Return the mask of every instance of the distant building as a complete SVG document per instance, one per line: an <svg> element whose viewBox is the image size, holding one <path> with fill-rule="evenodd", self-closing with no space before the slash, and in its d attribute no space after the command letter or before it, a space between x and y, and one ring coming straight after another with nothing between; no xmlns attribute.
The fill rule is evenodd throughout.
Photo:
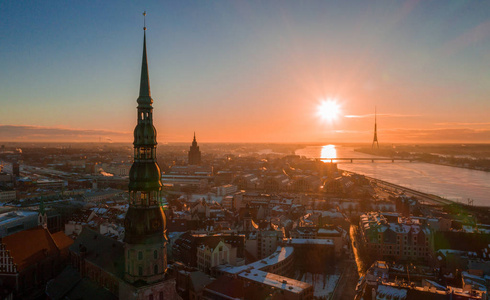
<svg viewBox="0 0 490 300"><path fill-rule="evenodd" d="M167 187L187 187L185 186L192 187L198 189L203 189L207 187L211 178L210 176L206 175L186 175L170 174L162 175L162 184Z"/></svg>
<svg viewBox="0 0 490 300"><path fill-rule="evenodd" d="M131 164L122 162L124 163L104 163L102 164L102 168L105 172L110 173L116 176L128 176L131 166Z"/></svg>
<svg viewBox="0 0 490 300"><path fill-rule="evenodd" d="M433 235L428 226L419 218L409 217L407 218L395 213L383 213L371 212L360 216L360 223L361 237L364 244L372 257L376 259L392 261L417 261L425 263L429 262L432 258L432 253Z"/></svg>
<svg viewBox="0 0 490 300"><path fill-rule="evenodd" d="M35 227L38 225L38 213L33 211L22 211L13 211L2 213L0 215L0 237L4 237L21 231Z"/></svg>
<svg viewBox="0 0 490 300"><path fill-rule="evenodd" d="M217 189L217 194L218 196L222 196L229 195L236 192L237 190L237 186L235 185L227 184L229 185L218 186Z"/></svg>
<svg viewBox="0 0 490 300"><path fill-rule="evenodd" d="M0 171L0 187L12 187L13 185L13 177L11 174L4 172Z"/></svg>
<svg viewBox="0 0 490 300"><path fill-rule="evenodd" d="M290 181L289 177L287 175L283 174L277 174L279 175L270 176L266 177L264 181L263 187L266 192L275 192L287 190L288 185Z"/></svg>
<svg viewBox="0 0 490 300"><path fill-rule="evenodd" d="M224 208L228 210L232 210L236 208L235 207L234 196L231 195L223 197L221 204L223 207Z"/></svg>
<svg viewBox="0 0 490 300"><path fill-rule="evenodd" d="M239 175L234 178L233 183L235 185L241 190L255 190L259 188L260 186L260 181L256 174L244 174L243 175Z"/></svg>
<svg viewBox="0 0 490 300"><path fill-rule="evenodd" d="M16 198L17 192L14 190L0 190L0 203L3 203L12 201L16 200Z"/></svg>
<svg viewBox="0 0 490 300"><path fill-rule="evenodd" d="M483 300L487 299L487 291L484 278L463 272L463 284L462 288L439 284L435 279L423 274L407 274L411 271L405 269L406 266L401 265L395 266L382 261L376 261L367 271L364 279L360 281L357 288L358 294L355 299L382 299L405 300L433 299L448 300ZM392 269L396 269L395 274L392 274ZM414 281L414 277L419 279ZM411 279L407 280L409 275ZM468 278L468 282L464 281Z"/></svg>
<svg viewBox="0 0 490 300"><path fill-rule="evenodd" d="M65 181L61 180L53 179L40 179L36 181L36 186L40 188L47 189L57 189L61 190L65 184Z"/></svg>
<svg viewBox="0 0 490 300"><path fill-rule="evenodd" d="M275 252L277 248L281 243L284 236L284 232L277 230L264 230L257 232L257 258L259 259L270 256L271 254Z"/></svg>
<svg viewBox="0 0 490 300"><path fill-rule="evenodd" d="M250 264L236 267L228 266L221 266L217 267L216 273L226 275L219 278L204 289L203 294L203 299L264 299L273 294L277 293L278 298L272 297L272 299L299 300L313 299L313 288L310 284L287 277L292 275L294 264L294 247L279 247L269 256ZM265 295L261 295L247 296L246 292L252 292L256 293L261 291L266 292Z"/></svg>
<svg viewBox="0 0 490 300"><path fill-rule="evenodd" d="M289 181L289 187L290 191L295 192L316 192L320 190L321 185L321 181L317 176L309 175L296 175L290 183Z"/></svg>
<svg viewBox="0 0 490 300"><path fill-rule="evenodd" d="M123 194L122 190L111 189L109 190L98 191L85 193L82 198L83 198L83 201L89 203L93 203L105 201L114 198Z"/></svg>
<svg viewBox="0 0 490 300"><path fill-rule="evenodd" d="M195 271L195 269L187 267L179 263L175 263L174 266L178 292L185 300L191 299L193 300L202 299L202 293L204 288L216 279L211 277L211 276L200 271Z"/></svg>
<svg viewBox="0 0 490 300"><path fill-rule="evenodd" d="M205 260L197 261L203 257L208 250L214 252L216 247L209 247L218 244L221 242L226 245L230 254L235 257L225 259L230 262L239 261L244 257L245 243L245 235L225 234L215 235L197 234L193 234L190 232L186 232L179 237L175 242L173 246L172 253L175 259L187 266L194 267L199 267L199 262L201 265L201 270L206 270L202 266L206 265ZM218 258L213 258L214 261L213 266L217 265L216 263L220 264ZM206 245L210 249L206 250ZM204 248L200 246L204 244ZM211 263L211 259L209 259L209 263Z"/></svg>
<svg viewBox="0 0 490 300"><path fill-rule="evenodd" d="M286 245L294 247L295 255L300 258L297 264L297 268L303 272L320 273L324 271L326 265L333 265L335 256L334 240L330 239L309 239L293 238L287 240Z"/></svg>
<svg viewBox="0 0 490 300"><path fill-rule="evenodd" d="M12 173L15 177L19 177L20 175L20 166L18 162L14 162L12 165Z"/></svg>
<svg viewBox="0 0 490 300"><path fill-rule="evenodd" d="M334 246L336 255L340 255L343 247L345 243L344 243L342 235L342 229L338 227L334 226L325 226L323 227L296 227L290 231L290 237L293 239L310 239L331 240Z"/></svg>
<svg viewBox="0 0 490 300"><path fill-rule="evenodd" d="M199 149L199 145L198 147L195 134L194 132L194 137L188 153L188 164L191 165L200 165L201 163L201 152Z"/></svg>
<svg viewBox="0 0 490 300"><path fill-rule="evenodd" d="M213 268L219 265L225 264L234 265L236 264L236 253L237 248L230 247L232 245L227 244L222 240L211 239L206 241L197 248L197 265L199 270L209 274Z"/></svg>

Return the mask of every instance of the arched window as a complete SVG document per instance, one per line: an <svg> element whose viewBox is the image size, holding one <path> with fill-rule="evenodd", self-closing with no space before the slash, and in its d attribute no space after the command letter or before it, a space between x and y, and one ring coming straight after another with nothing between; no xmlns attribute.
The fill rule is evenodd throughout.
<svg viewBox="0 0 490 300"><path fill-rule="evenodd" d="M154 274L158 274L158 265L154 265Z"/></svg>
<svg viewBox="0 0 490 300"><path fill-rule="evenodd" d="M142 260L143 259L143 255L142 251L139 251L138 254L138 260Z"/></svg>
<svg viewBox="0 0 490 300"><path fill-rule="evenodd" d="M154 259L157 259L158 258L158 254L157 250L154 250Z"/></svg>

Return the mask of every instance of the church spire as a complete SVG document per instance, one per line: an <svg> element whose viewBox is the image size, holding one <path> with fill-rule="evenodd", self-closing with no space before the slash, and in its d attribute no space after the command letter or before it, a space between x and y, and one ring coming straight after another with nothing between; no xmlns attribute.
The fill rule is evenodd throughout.
<svg viewBox="0 0 490 300"><path fill-rule="evenodd" d="M148 71L147 55L146 44L146 30L147 28L145 23L144 32L143 52L142 59L141 73L140 84L140 89L139 96L138 101L137 99L138 104L148 106L146 105L150 105L154 102L151 97L150 86ZM142 14L146 17L146 12Z"/></svg>
<svg viewBox="0 0 490 300"><path fill-rule="evenodd" d="M153 283L164 280L167 269L167 260L166 247L167 243L166 230L166 221L162 205L162 194L161 171L156 160L157 132L153 124L153 109L150 91L146 50L146 25L145 28L140 86L140 92L137 102L137 124L134 130L134 160L129 173L129 205L124 222L125 232L124 238L125 246L125 280L131 283L140 282Z"/></svg>

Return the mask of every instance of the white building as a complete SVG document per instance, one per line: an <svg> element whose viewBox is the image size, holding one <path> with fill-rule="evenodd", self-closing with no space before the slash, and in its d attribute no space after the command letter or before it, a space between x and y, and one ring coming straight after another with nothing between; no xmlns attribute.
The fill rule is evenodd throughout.
<svg viewBox="0 0 490 300"><path fill-rule="evenodd" d="M8 191L0 191L0 203L3 203L11 201L16 200L16 192L15 190L12 190Z"/></svg>
<svg viewBox="0 0 490 300"><path fill-rule="evenodd" d="M203 244L197 248L197 263L198 269L204 272L209 274L212 268L221 265L225 264L232 265L236 265L236 248L232 248L231 245L225 243L221 240L214 239L210 239Z"/></svg>
<svg viewBox="0 0 490 300"><path fill-rule="evenodd" d="M223 196L231 194L236 192L238 187L235 185L227 184L229 185L218 186L217 189L217 195L219 196Z"/></svg>

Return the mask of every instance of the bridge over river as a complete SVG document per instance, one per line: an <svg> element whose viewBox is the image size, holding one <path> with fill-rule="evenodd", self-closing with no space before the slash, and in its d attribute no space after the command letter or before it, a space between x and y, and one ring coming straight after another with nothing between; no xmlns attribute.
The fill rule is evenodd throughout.
<svg viewBox="0 0 490 300"><path fill-rule="evenodd" d="M418 160L415 158L392 158L374 157L370 158L366 157L339 157L337 158L314 158L317 160L321 160L321 161L333 163L338 162L349 162L354 163L352 162L366 161L374 163L374 162L381 161L397 162L404 161L412 162Z"/></svg>

